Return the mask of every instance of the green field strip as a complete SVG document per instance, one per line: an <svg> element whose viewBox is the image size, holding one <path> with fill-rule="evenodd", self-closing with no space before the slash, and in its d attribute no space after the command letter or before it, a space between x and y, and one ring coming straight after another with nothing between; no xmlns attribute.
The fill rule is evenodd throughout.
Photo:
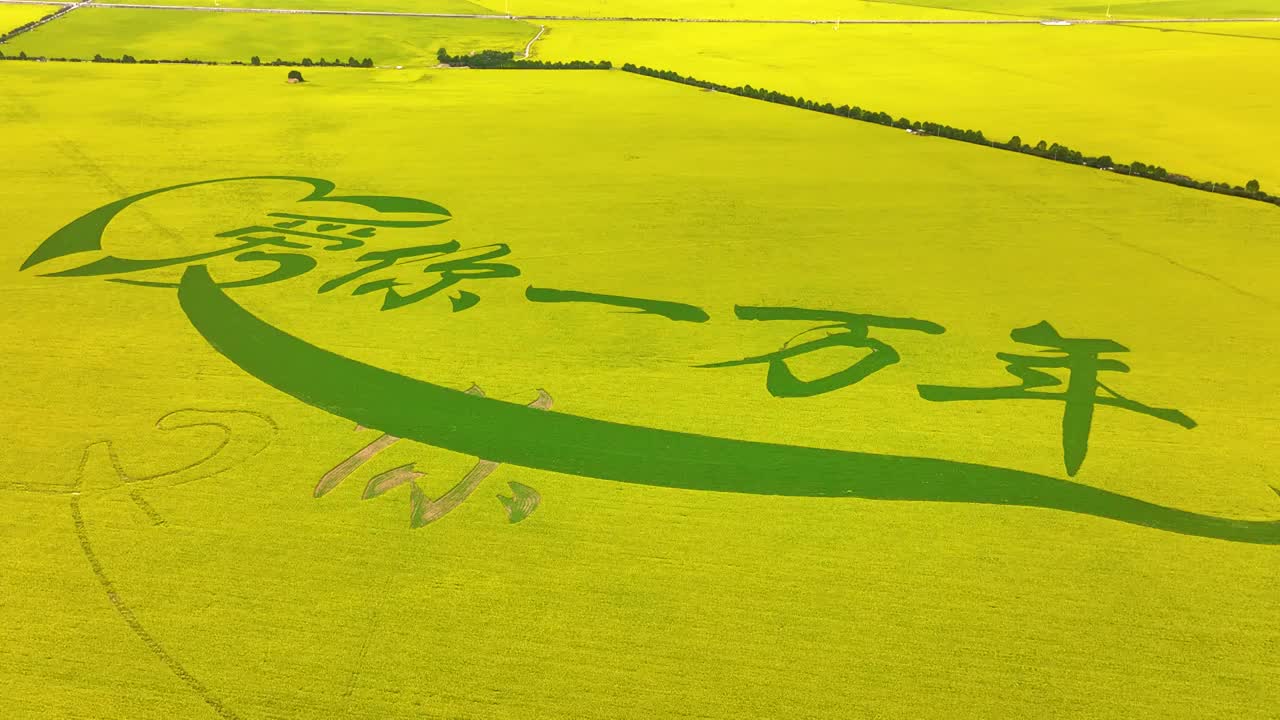
<svg viewBox="0 0 1280 720"><path fill-rule="evenodd" d="M88 6L62 20L5 44L5 53L88 59L97 54L116 59L126 54L142 59L192 59L222 62L247 62L255 55L267 63L276 58L293 61L309 58L341 59L370 57L379 65L435 64L435 55L440 46L463 52L485 49L522 50L539 28L519 21L389 17L367 16L356 21L339 15L268 15L103 8Z"/></svg>

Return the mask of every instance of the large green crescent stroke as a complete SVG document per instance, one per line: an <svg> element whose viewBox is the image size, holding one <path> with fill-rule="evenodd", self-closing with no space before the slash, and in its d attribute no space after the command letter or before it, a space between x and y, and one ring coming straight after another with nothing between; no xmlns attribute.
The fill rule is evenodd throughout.
<svg viewBox="0 0 1280 720"><path fill-rule="evenodd" d="M1280 521L1253 521L1216 517L1171 508L1057 478L1008 469L942 460L760 443L635 426L528 408L522 405L475 396L383 370L318 348L265 322L241 307L213 282L204 266L188 267L179 286L179 302L193 325L215 349L251 375L307 404L383 432L457 452L526 467L636 484L695 490L810 497L852 497L883 500L975 503L1045 508L1089 515L1176 533L1247 543L1280 545Z"/></svg>

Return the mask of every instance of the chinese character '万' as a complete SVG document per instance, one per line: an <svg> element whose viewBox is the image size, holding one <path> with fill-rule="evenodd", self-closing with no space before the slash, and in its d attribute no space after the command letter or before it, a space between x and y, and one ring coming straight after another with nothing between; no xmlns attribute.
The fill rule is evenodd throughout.
<svg viewBox="0 0 1280 720"><path fill-rule="evenodd" d="M777 351L741 359L698 366L705 368L720 368L756 364L768 364L766 387L774 397L809 397L837 390L855 383L884 368L900 361L900 356L894 348L877 339L869 337L869 328L910 330L934 334L945 333L945 328L932 322L911 318L901 318L789 307L735 306L735 313L739 319L772 321L781 320L804 320L830 323L808 330L833 330L825 336L793 345L788 341ZM847 368L814 380L802 380L793 373L785 361L789 358L835 346L870 349L870 353Z"/></svg>

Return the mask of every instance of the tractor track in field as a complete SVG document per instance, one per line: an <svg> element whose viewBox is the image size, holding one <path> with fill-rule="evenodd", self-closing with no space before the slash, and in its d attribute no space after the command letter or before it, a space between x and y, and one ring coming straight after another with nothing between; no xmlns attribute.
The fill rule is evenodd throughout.
<svg viewBox="0 0 1280 720"><path fill-rule="evenodd" d="M814 25L1096 25L1230 23L1278 23L1280 17L1226 18L1215 17L1193 18L1168 18L1042 19L1021 17L942 19L756 19L732 18L593 16L485 13L436 13L401 11L347 10L233 7L134 3L104 3L85 0L76 6L90 4L98 8L293 15L323 15L492 20L536 21L668 23ZM0 0L0 4L37 4L66 5L71 4L49 0Z"/></svg>
<svg viewBox="0 0 1280 720"><path fill-rule="evenodd" d="M175 469L144 476L128 476L109 440L97 440L85 446L77 466L74 485L68 490L70 497L69 509L73 530L85 560L112 607L136 637L172 674L198 697L222 720L240 720L240 716L228 706L184 665L147 626L121 594L118 584L107 571L98 555L90 528L84 517L82 498L86 493L96 493L102 489L90 482L91 473L102 473L116 483L115 488L123 484L179 478L205 465L205 474L187 478L175 484L217 475L255 456L267 447L269 439L251 450L244 445L232 455L233 461L220 467L207 467L210 461L220 456L232 442L233 426L215 421L203 421L165 426L166 419L183 412L237 413L254 417L270 426L272 437L278 429L276 422L267 415L251 411L204 411L185 407L162 416L156 425L161 431L189 427L208 426L220 428L225 434L223 443L211 454ZM152 527L165 526L168 522L142 497L140 488L127 494L149 519ZM39 492L49 492L43 488L30 488Z"/></svg>
<svg viewBox="0 0 1280 720"><path fill-rule="evenodd" d="M116 584L106 573L93 547L82 513L79 492L71 496L70 509L71 517L76 536L84 556L112 606L134 634L175 676L198 696L223 720L239 720L239 716L219 700L209 689L187 670L179 660L167 651L159 641L141 622L131 607L119 595ZM83 469L85 460L80 462Z"/></svg>

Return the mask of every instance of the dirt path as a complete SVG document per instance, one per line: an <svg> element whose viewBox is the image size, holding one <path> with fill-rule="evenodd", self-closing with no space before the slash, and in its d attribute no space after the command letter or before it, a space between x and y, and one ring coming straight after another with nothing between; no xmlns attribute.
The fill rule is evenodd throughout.
<svg viewBox="0 0 1280 720"><path fill-rule="evenodd" d="M537 35L529 41L524 50L523 56L527 59L530 56L531 50L535 42L542 37L546 30L546 25L541 26Z"/></svg>

